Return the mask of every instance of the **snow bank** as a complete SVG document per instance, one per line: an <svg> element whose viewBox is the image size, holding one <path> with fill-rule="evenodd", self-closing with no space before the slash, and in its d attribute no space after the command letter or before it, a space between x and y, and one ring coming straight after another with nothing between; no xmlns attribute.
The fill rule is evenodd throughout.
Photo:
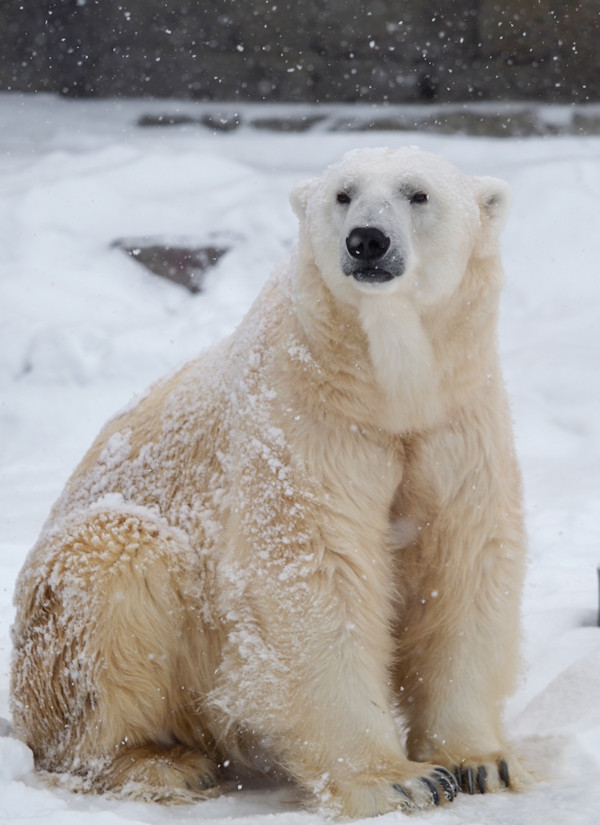
<svg viewBox="0 0 600 825"><path fill-rule="evenodd" d="M503 241L507 280L500 334L504 366L513 400L519 451L524 469L531 562L525 593L524 674L520 688L507 707L509 729L523 755L543 780L527 794L459 799L452 807L412 816L412 820L449 825L591 825L600 810L600 631L597 627L597 565L600 561L600 383L598 374L600 281L598 277L600 164L600 138L497 140L396 133L270 134L243 128L218 135L192 125L153 130L134 127L141 114L161 114L165 105L146 102L68 102L44 96L0 95L0 783L0 819L7 824L34 818L44 825L213 822L307 825L319 818L300 809L290 789L251 790L189 808L170 809L69 794L44 787L33 773L30 751L10 737L8 704L9 634L13 580L68 474L106 418L154 379L233 329L277 261L286 255L297 229L287 198L291 186L357 146L412 143L443 155L467 172L505 177L514 189L514 203ZM230 238L232 248L207 275L204 293L192 297L185 289L151 276L112 243L119 238L146 236L203 243L217 236Z"/></svg>

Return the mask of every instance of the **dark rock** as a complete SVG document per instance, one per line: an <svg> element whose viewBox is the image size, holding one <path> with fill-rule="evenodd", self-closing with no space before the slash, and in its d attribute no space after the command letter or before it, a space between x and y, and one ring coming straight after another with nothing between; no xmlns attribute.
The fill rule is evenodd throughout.
<svg viewBox="0 0 600 825"><path fill-rule="evenodd" d="M186 115L169 114L165 115L145 115L140 117L137 122L137 125L141 127L152 127L173 126L188 125L198 123L197 119Z"/></svg>
<svg viewBox="0 0 600 825"><path fill-rule="evenodd" d="M270 117L257 118L252 120L251 125L255 129L268 131L279 132L301 133L308 131L325 120L325 115L299 115L295 117L291 116L278 118Z"/></svg>
<svg viewBox="0 0 600 825"><path fill-rule="evenodd" d="M235 112L233 113L222 114L218 113L205 115L201 120L201 123L205 126L215 131L229 132L238 128L241 124L241 118L239 114Z"/></svg>
<svg viewBox="0 0 600 825"><path fill-rule="evenodd" d="M193 294L201 292L206 271L216 264L225 253L229 251L229 247L211 245L193 248L181 245L176 245L153 243L149 238L142 242L123 240L114 241L114 246L125 251L136 261L144 266L154 274L165 278L188 289Z"/></svg>

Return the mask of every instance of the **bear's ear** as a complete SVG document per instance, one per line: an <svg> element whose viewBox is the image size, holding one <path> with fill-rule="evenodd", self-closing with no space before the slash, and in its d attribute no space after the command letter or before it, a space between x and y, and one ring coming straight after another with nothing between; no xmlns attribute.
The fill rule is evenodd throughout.
<svg viewBox="0 0 600 825"><path fill-rule="evenodd" d="M500 233L505 224L512 198L511 190L507 183L499 179L491 177L476 177L472 180L480 212L480 229L477 247L479 254L485 256L494 254L497 248L497 241Z"/></svg>
<svg viewBox="0 0 600 825"><path fill-rule="evenodd" d="M314 178L298 183L292 190L290 196L290 202L293 210L297 217L301 220L305 217L309 199L312 193L316 188L319 178Z"/></svg>
<svg viewBox="0 0 600 825"><path fill-rule="evenodd" d="M476 196L480 209L482 222L487 225L487 231L497 237L505 223L512 198L511 189L506 182L497 178L487 177L477 177L473 179Z"/></svg>

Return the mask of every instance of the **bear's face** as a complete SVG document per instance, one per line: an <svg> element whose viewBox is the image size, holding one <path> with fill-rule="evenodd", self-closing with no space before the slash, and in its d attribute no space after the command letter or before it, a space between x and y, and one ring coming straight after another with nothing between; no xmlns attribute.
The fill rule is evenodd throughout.
<svg viewBox="0 0 600 825"><path fill-rule="evenodd" d="M303 236L312 246L312 255L324 281L335 296L358 307L367 295L399 293L412 298L417 305L428 306L441 300L457 289L473 252L484 255L492 252L509 200L507 184L490 178L470 178L441 158L414 148L397 149L366 149L350 152L321 176L297 187L292 194L292 204L303 225Z"/></svg>

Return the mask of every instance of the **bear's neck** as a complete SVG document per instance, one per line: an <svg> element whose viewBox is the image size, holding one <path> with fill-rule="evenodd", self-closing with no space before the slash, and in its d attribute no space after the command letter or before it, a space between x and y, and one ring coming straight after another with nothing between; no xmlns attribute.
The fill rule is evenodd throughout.
<svg viewBox="0 0 600 825"><path fill-rule="evenodd" d="M497 372L494 340L496 295L478 295L470 288L468 274L465 280L466 289L448 300L443 306L420 313L408 299L397 294L365 300L358 309L335 299L324 284L314 265L305 281L292 284L293 313L303 345L310 354L310 363L296 364L297 386L308 380L321 400L321 408L352 423L379 428L390 434L406 435L438 426L454 416L459 406L476 400L487 375Z"/></svg>

